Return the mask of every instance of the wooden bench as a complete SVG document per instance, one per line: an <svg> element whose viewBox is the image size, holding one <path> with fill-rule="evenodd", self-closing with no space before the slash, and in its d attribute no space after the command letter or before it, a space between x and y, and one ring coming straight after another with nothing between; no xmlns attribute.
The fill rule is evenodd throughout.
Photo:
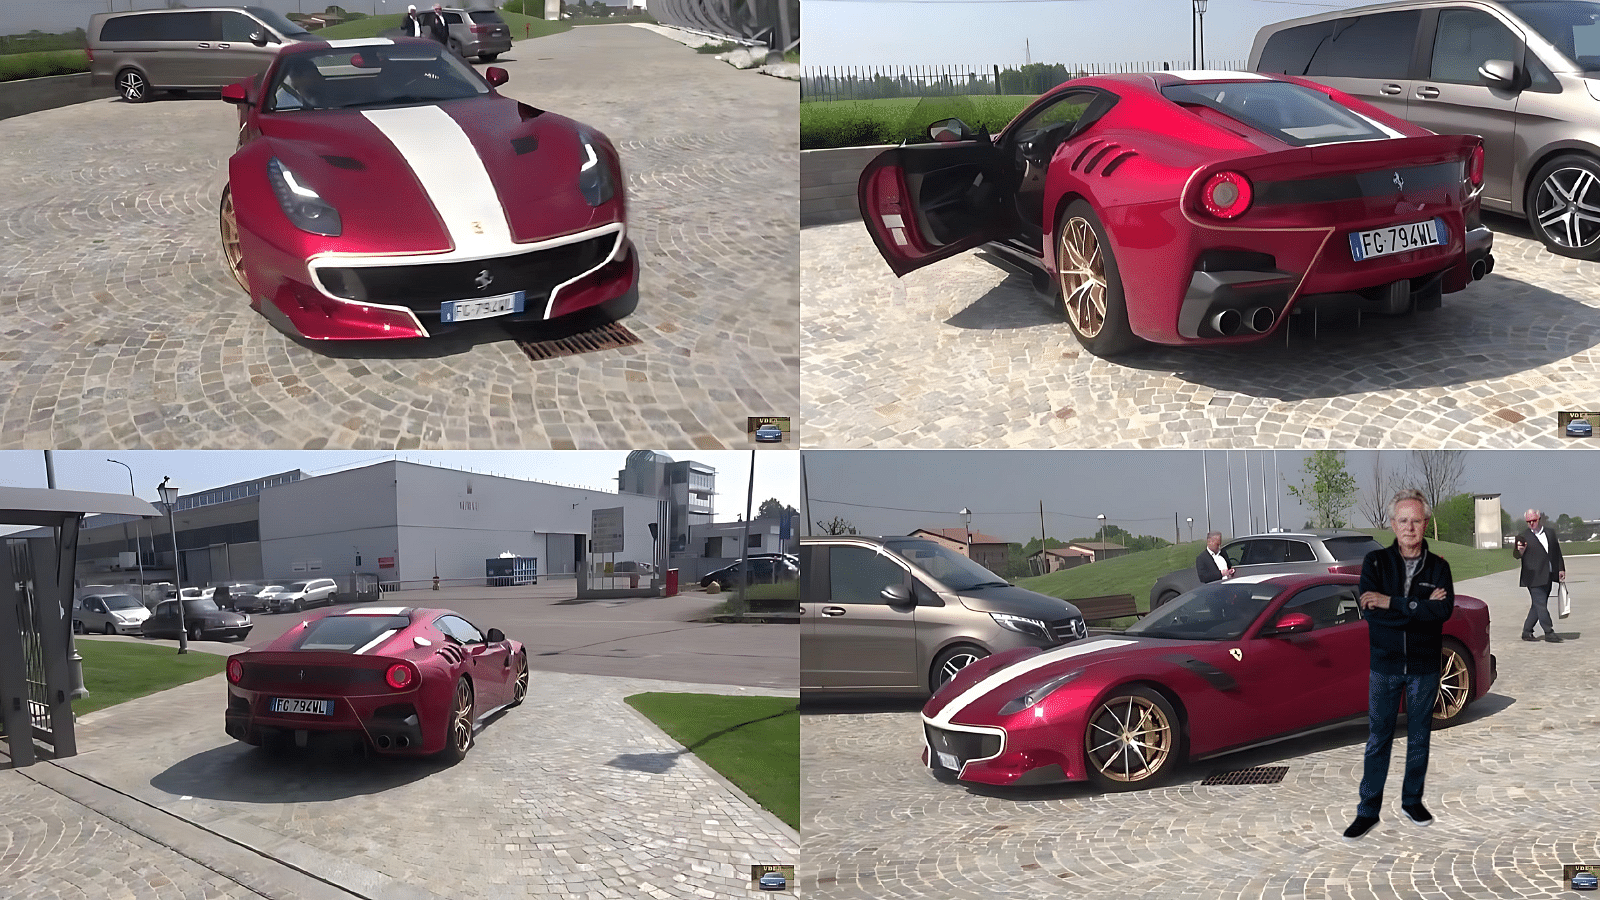
<svg viewBox="0 0 1600 900"><path fill-rule="evenodd" d="M1131 594L1120 594L1081 598L1075 598L1067 600L1079 609L1086 622L1104 621L1126 617L1139 617L1143 615L1138 609L1135 596Z"/></svg>

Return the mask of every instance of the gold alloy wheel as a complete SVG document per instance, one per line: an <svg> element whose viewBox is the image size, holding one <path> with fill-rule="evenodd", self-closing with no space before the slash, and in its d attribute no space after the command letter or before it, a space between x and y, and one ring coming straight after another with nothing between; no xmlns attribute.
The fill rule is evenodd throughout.
<svg viewBox="0 0 1600 900"><path fill-rule="evenodd" d="M1440 681L1432 718L1439 723L1452 721L1460 715L1470 699L1471 691L1471 676L1467 659L1456 647L1447 645L1442 649Z"/></svg>
<svg viewBox="0 0 1600 900"><path fill-rule="evenodd" d="M249 289L243 268L242 253L236 216L230 190L225 190L222 200L220 216L221 235L225 260L230 272L241 287L248 293Z"/></svg>
<svg viewBox="0 0 1600 900"><path fill-rule="evenodd" d="M473 731L473 718L472 714L473 698L471 685L463 678L458 681L452 713L451 747L456 757L463 757L472 745Z"/></svg>
<svg viewBox="0 0 1600 900"><path fill-rule="evenodd" d="M1149 779L1164 770L1175 748L1174 726L1167 713L1151 699L1139 694L1117 696L1102 704L1091 719L1085 734L1085 746L1088 764L1108 780L1132 784Z"/></svg>
<svg viewBox="0 0 1600 900"><path fill-rule="evenodd" d="M525 657L519 654L517 667L517 674L514 686L513 706L521 704L525 699L529 682L529 673Z"/></svg>
<svg viewBox="0 0 1600 900"><path fill-rule="evenodd" d="M1097 337L1105 325L1107 313L1107 287L1102 250L1093 228L1085 218L1073 217L1067 220L1059 235L1057 261L1063 301L1069 320L1082 337L1091 338Z"/></svg>

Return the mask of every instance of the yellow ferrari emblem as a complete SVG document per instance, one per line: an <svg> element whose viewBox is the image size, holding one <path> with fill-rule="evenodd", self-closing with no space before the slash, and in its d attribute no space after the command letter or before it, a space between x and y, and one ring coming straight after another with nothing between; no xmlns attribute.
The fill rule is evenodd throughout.
<svg viewBox="0 0 1600 900"><path fill-rule="evenodd" d="M1232 648L1229 652L1232 657L1237 661L1242 661L1242 651L1238 648Z"/></svg>

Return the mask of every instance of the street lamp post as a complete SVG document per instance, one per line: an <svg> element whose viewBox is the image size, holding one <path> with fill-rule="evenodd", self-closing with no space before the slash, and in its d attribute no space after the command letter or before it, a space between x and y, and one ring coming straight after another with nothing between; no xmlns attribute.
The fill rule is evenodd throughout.
<svg viewBox="0 0 1600 900"><path fill-rule="evenodd" d="M1189 532L1189 539L1191 543L1193 539L1193 525L1194 521L1193 517L1187 517L1186 521L1187 521Z"/></svg>
<svg viewBox="0 0 1600 900"><path fill-rule="evenodd" d="M958 513L964 517L964 525L966 540L966 554L970 559L972 555L971 549L972 539L970 524L970 520L972 513L970 509L964 507Z"/></svg>
<svg viewBox="0 0 1600 900"><path fill-rule="evenodd" d="M1205 66L1204 57L1204 15L1209 0L1193 0L1194 11L1198 17L1198 53L1197 68L1203 70Z"/></svg>
<svg viewBox="0 0 1600 900"><path fill-rule="evenodd" d="M136 524L135 529L135 553L139 571L140 599L141 604L146 602L144 591L145 581L142 563L142 553L139 545ZM136 497L133 474L131 468L128 464L115 460L108 459L107 461L124 467L128 472L130 480L130 495Z"/></svg>
<svg viewBox="0 0 1600 900"><path fill-rule="evenodd" d="M1105 543L1105 533L1104 529L1107 518L1106 514L1100 514L1096 517L1099 524L1099 539L1101 543Z"/></svg>
<svg viewBox="0 0 1600 900"><path fill-rule="evenodd" d="M178 654L187 654L187 633L181 581L181 563L176 538L174 512L175 503L178 497L179 487L169 484L171 476L165 476L158 488L158 492L167 510L174 557L174 584L176 591L176 604L178 612L179 638Z"/></svg>

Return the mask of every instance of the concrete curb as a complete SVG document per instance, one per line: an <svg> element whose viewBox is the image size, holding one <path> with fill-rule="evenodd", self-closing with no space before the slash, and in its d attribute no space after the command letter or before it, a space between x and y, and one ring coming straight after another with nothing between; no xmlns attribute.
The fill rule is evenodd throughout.
<svg viewBox="0 0 1600 900"><path fill-rule="evenodd" d="M801 228L859 220L860 216L856 192L861 172L872 159L893 145L807 150L800 151L800 224Z"/></svg>
<svg viewBox="0 0 1600 900"><path fill-rule="evenodd" d="M113 95L108 88L92 86L90 72L0 82L0 119L81 103Z"/></svg>

